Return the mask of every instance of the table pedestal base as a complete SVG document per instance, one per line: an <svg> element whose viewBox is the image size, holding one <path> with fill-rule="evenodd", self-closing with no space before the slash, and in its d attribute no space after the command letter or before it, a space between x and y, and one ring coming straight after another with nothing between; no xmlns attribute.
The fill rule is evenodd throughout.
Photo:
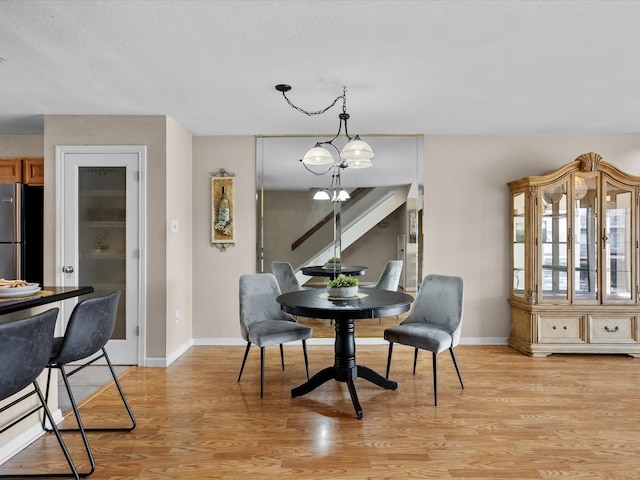
<svg viewBox="0 0 640 480"><path fill-rule="evenodd" d="M359 419L363 419L363 412L357 396L354 381L358 378L362 378L383 388L397 390L397 382L388 380L370 368L355 363L355 355L354 320L347 320L335 320L335 330L336 334L335 345L335 357L334 366L324 368L303 384L291 390L291 396L295 398L308 393L330 380L334 380L347 383L354 408Z"/></svg>

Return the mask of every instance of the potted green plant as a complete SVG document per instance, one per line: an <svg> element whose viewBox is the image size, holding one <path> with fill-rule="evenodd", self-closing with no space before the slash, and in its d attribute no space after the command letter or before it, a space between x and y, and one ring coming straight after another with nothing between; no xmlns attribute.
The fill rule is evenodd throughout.
<svg viewBox="0 0 640 480"><path fill-rule="evenodd" d="M340 269L340 258L338 257L332 257L325 262L324 267L328 269Z"/></svg>
<svg viewBox="0 0 640 480"><path fill-rule="evenodd" d="M358 292L358 279L341 274L329 282L328 293L330 297L345 298L355 297Z"/></svg>

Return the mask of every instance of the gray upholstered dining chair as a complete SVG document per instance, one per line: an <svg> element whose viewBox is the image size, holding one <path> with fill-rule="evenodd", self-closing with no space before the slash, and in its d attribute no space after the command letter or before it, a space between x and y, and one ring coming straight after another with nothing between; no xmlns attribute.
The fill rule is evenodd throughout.
<svg viewBox="0 0 640 480"><path fill-rule="evenodd" d="M448 348L462 388L464 387L453 349L459 343L461 332L463 304L463 281L460 277L431 274L424 278L409 316L399 325L385 329L384 337L389 343L389 348L386 375L388 379L394 342L415 348L413 370L415 376L417 358L419 349L427 350L432 352L432 356L434 391L434 401L437 406L437 355Z"/></svg>
<svg viewBox="0 0 640 480"><path fill-rule="evenodd" d="M251 345L255 343L260 349L261 360L260 367L260 396L263 397L264 385L264 372L265 346L279 345L282 367L284 371L284 364L283 343L301 340L303 349L307 380L309 378L308 359L307 355L306 342L312 335L312 331L310 327L299 324L294 318L282 311L275 298L282 293L275 276L270 273L242 274L239 281L240 327L243 339L247 341L246 348L238 378L238 382L240 381Z"/></svg>
<svg viewBox="0 0 640 480"><path fill-rule="evenodd" d="M59 429L63 431L79 431L91 463L91 471L87 473L81 472L81 476L89 476L95 468L95 464L86 434L87 431L130 431L135 428L136 422L132 411L127 401L107 353L105 346L110 339L114 329L117 317L117 310L120 297L120 290L103 296L89 298L78 303L73 309L63 336L54 338L54 342L47 365L48 371L46 398L48 398L51 385L51 373L54 368L59 371L63 380L76 420L78 427ZM130 425L119 427L111 426L86 428L83 424L69 381L70 376L101 359L105 361L129 418ZM70 371L65 367L72 363Z"/></svg>
<svg viewBox="0 0 640 480"><path fill-rule="evenodd" d="M1 413L35 395L40 401L26 412L21 412L21 417L4 425L0 425L0 434L29 417L40 409L44 409L44 418L49 422L71 470L71 474L35 474L29 473L11 474L0 473L0 478L7 478L43 476L68 476L80 479L79 474L58 429L37 382L37 378L44 369L50 356L53 343L55 325L58 313L58 308L53 308L39 314L22 320L0 324L0 390L0 401L6 399L32 385L33 389L0 408Z"/></svg>
<svg viewBox="0 0 640 480"><path fill-rule="evenodd" d="M305 287L301 286L290 263L278 261L271 262L272 272L276 279L282 293L287 293L293 291L299 291L305 289Z"/></svg>
<svg viewBox="0 0 640 480"><path fill-rule="evenodd" d="M387 262L384 270L375 286L373 288L392 291L397 291L403 266L403 260L392 260ZM381 318L379 318L379 324L381 324Z"/></svg>
<svg viewBox="0 0 640 480"><path fill-rule="evenodd" d="M273 261L271 265L273 275L276 277L281 293L287 293L293 291L298 291L307 289L311 287L305 287L300 284L290 263L287 262Z"/></svg>

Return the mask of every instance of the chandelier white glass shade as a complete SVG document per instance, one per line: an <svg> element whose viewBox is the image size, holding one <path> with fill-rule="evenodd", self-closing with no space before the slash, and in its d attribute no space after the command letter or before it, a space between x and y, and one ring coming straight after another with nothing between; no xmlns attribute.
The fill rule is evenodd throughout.
<svg viewBox="0 0 640 480"><path fill-rule="evenodd" d="M313 199L316 200L331 200L332 196L330 191L328 190L319 190L314 194Z"/></svg>
<svg viewBox="0 0 640 480"><path fill-rule="evenodd" d="M350 199L350 195L346 190L342 189L337 190L335 189L333 190L320 190L315 193L313 197L314 200L330 200L333 202L342 202Z"/></svg>
<svg viewBox="0 0 640 480"><path fill-rule="evenodd" d="M302 161L305 165L318 166L325 165L329 165L334 163L334 159L330 152L326 149L322 147L318 142L316 145L308 151L303 158Z"/></svg>
<svg viewBox="0 0 640 480"><path fill-rule="evenodd" d="M354 168L367 168L373 165L372 164L371 160L375 155L369 144L361 140L357 134L352 141L346 144L340 153L340 157L346 160L349 167Z"/></svg>

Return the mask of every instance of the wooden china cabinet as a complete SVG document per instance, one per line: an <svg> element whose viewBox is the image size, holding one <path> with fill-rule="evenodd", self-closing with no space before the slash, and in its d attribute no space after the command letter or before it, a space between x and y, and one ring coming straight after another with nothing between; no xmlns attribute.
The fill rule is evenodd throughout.
<svg viewBox="0 0 640 480"><path fill-rule="evenodd" d="M511 202L511 293L509 301L511 309L511 332L508 344L525 354L540 358L553 353L591 353L640 355L639 319L640 315L639 268L639 219L640 177L625 174L607 162L597 153L590 152L554 171L509 182Z"/></svg>

